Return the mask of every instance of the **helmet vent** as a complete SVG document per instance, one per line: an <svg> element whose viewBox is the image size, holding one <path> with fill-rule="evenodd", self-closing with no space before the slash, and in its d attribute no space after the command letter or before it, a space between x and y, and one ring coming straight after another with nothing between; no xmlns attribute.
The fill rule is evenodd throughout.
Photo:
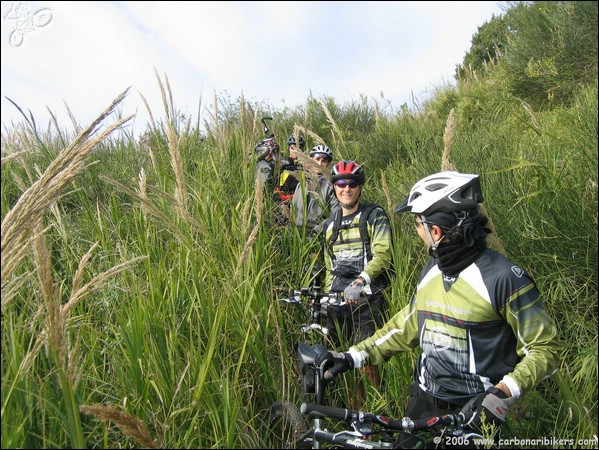
<svg viewBox="0 0 599 450"><path fill-rule="evenodd" d="M447 187L447 184L443 183L434 183L436 184L431 184L425 187L426 190L433 192L444 188Z"/></svg>

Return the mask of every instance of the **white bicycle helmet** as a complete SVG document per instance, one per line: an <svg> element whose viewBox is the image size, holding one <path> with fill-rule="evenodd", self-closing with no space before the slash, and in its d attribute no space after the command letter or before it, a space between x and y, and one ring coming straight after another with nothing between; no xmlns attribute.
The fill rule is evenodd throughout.
<svg viewBox="0 0 599 450"><path fill-rule="evenodd" d="M393 212L408 212L425 216L425 217L437 212L457 212L475 209L483 200L480 183L480 176L476 174L465 174L454 171L446 171L427 176L416 183L402 204L396 208Z"/></svg>
<svg viewBox="0 0 599 450"><path fill-rule="evenodd" d="M333 154L329 147L321 144L314 146L309 153L310 158L311 157L317 154L321 154L325 157L331 162L333 158Z"/></svg>

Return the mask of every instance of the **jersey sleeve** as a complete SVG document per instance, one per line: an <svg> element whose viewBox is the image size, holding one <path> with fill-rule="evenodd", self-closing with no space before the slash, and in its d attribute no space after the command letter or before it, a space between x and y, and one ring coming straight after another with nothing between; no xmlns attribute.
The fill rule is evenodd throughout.
<svg viewBox="0 0 599 450"><path fill-rule="evenodd" d="M391 227L389 219L381 207L378 207L371 212L368 222L368 230L370 237L370 243L372 255L372 259L365 266L364 271L370 281L372 281L392 266L392 254Z"/></svg>
<svg viewBox="0 0 599 450"><path fill-rule="evenodd" d="M504 376L504 381L516 397L532 389L544 378L552 374L557 366L557 357L559 350L556 325L545 309L535 285L530 279L526 284L518 285L518 289L513 290L508 300L500 312L509 324L517 338L516 352L521 358L512 372Z"/></svg>
<svg viewBox="0 0 599 450"><path fill-rule="evenodd" d="M407 306L397 313L371 336L350 348L349 351L353 358L355 367L361 367L379 364L388 360L399 352L410 351L419 346L418 325L418 320L417 313L413 299Z"/></svg>

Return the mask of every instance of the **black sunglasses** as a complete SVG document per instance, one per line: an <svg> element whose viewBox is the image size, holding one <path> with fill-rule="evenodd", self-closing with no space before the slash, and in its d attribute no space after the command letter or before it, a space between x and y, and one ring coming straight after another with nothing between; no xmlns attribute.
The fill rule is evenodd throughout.
<svg viewBox="0 0 599 450"><path fill-rule="evenodd" d="M348 181L340 179L342 180L337 180L335 183L336 186L340 188L346 188L344 187L348 186L351 188L355 188L361 184L359 182L355 180L350 180Z"/></svg>

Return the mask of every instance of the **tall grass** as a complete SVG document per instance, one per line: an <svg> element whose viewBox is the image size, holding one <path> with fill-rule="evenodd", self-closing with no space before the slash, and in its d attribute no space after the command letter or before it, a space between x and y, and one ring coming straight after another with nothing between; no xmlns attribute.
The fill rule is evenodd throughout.
<svg viewBox="0 0 599 450"><path fill-rule="evenodd" d="M306 230L274 224L275 203L268 190L254 189L252 147L263 135L258 119L268 111L249 107L243 98L228 104L215 97L206 137L180 120L167 78L157 78L164 104L163 119L154 111L147 132L137 140L125 134L111 134L125 122L121 121L92 136L112 109L73 139L64 131L44 135L29 125L2 135L2 448L81 447L260 448L264 444L262 414L271 401L300 399L293 348L299 338L297 324L305 319L301 310L283 307L274 301L280 289L308 285L308 269L321 260L321 243L307 238ZM308 100L304 109L290 113L274 112L273 128L278 138L300 130L310 143L327 143L338 158L357 158L367 169L365 200L379 202L391 213L417 179L447 167L482 174L485 206L506 254L534 274L549 312L558 322L563 350L559 376L546 381L516 404L506 432L518 437L593 437L597 429L597 85L579 90L572 107L539 112L515 99L504 98L500 110L492 107L492 96L474 81L415 112L404 110L388 116L362 102L343 108L330 99ZM393 256L397 275L389 290L391 314L406 306L427 255L409 219L391 214L394 239ZM372 393L365 408L401 416L416 354L400 355L382 366L386 390ZM473 116L471 97L476 96L482 112ZM342 389L334 394L338 400L347 394Z"/></svg>

